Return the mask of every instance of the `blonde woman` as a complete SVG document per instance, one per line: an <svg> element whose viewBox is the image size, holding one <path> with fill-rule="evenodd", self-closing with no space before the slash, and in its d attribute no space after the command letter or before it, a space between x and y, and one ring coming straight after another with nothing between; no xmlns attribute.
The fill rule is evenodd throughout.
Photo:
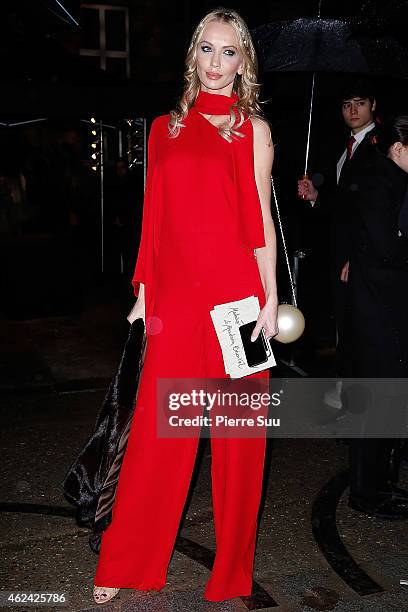
<svg viewBox="0 0 408 612"><path fill-rule="evenodd" d="M95 578L94 597L98 604L108 601L122 588L157 591L163 588L193 470L199 437L194 435L174 439L159 437L157 433L157 380L163 378L227 378L221 351L210 316L214 305L255 295L259 299L261 310L252 337L256 338L263 327L267 339L277 334L277 301L275 271L276 251L275 233L270 210L270 179L273 156L271 133L258 104L257 60L248 28L236 11L220 8L207 14L196 27L186 58L185 86L177 109L154 120L149 136L148 165L141 242L133 280L137 301L128 316L129 323L143 317L146 326L147 346L132 425L119 479L111 523L102 537L100 556ZM213 506L216 538L216 555L210 578L205 587L204 598L210 602L251 595L257 521L264 464L265 434L258 437L211 438ZM268 370L250 376L267 379Z"/></svg>

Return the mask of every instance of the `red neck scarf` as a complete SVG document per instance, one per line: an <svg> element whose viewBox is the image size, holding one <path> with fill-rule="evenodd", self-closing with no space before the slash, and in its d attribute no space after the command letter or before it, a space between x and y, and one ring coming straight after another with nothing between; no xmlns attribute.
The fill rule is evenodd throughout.
<svg viewBox="0 0 408 612"><path fill-rule="evenodd" d="M215 94L211 94L202 90L200 90L194 104L195 109L202 114L219 115L229 115L231 107L238 99L238 95L233 91L231 96Z"/></svg>
<svg viewBox="0 0 408 612"><path fill-rule="evenodd" d="M231 143L234 162L237 197L236 206L243 239L249 248L253 249L265 246L265 241L263 221L260 201L255 179L253 144L253 130L251 121L245 120L239 130L245 137L235 140ZM231 97L222 95L208 93L200 90L193 107L195 111L203 114L218 115L230 115L231 106L238 100L238 96L234 91ZM237 119L239 113L235 112Z"/></svg>

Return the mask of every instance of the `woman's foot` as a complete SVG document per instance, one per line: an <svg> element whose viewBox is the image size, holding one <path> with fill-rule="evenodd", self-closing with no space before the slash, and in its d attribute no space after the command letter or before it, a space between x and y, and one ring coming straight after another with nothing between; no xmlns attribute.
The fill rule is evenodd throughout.
<svg viewBox="0 0 408 612"><path fill-rule="evenodd" d="M102 604L108 602L116 596L120 589L118 588L94 586L93 591L93 595L94 599L97 604Z"/></svg>

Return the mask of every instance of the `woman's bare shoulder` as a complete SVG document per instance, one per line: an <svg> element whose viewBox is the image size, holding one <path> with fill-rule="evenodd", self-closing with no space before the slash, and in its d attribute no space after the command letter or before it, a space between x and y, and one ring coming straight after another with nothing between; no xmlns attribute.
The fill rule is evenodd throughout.
<svg viewBox="0 0 408 612"><path fill-rule="evenodd" d="M251 116L250 120L253 127L254 139L255 140L261 143L272 145L272 138L270 126L267 120L261 117L257 116Z"/></svg>

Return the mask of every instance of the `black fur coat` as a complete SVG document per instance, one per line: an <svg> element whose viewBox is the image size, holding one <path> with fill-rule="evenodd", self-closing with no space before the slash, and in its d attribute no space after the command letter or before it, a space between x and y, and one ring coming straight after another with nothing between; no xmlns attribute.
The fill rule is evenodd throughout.
<svg viewBox="0 0 408 612"><path fill-rule="evenodd" d="M69 469L63 482L63 491L68 501L76 507L76 517L79 524L89 526L92 530L89 541L92 550L99 554L101 535L110 522L119 474L129 434L141 371L143 366L146 344L145 329L143 319L137 319L130 328L117 371L112 380L97 418L95 428L85 445Z"/></svg>

